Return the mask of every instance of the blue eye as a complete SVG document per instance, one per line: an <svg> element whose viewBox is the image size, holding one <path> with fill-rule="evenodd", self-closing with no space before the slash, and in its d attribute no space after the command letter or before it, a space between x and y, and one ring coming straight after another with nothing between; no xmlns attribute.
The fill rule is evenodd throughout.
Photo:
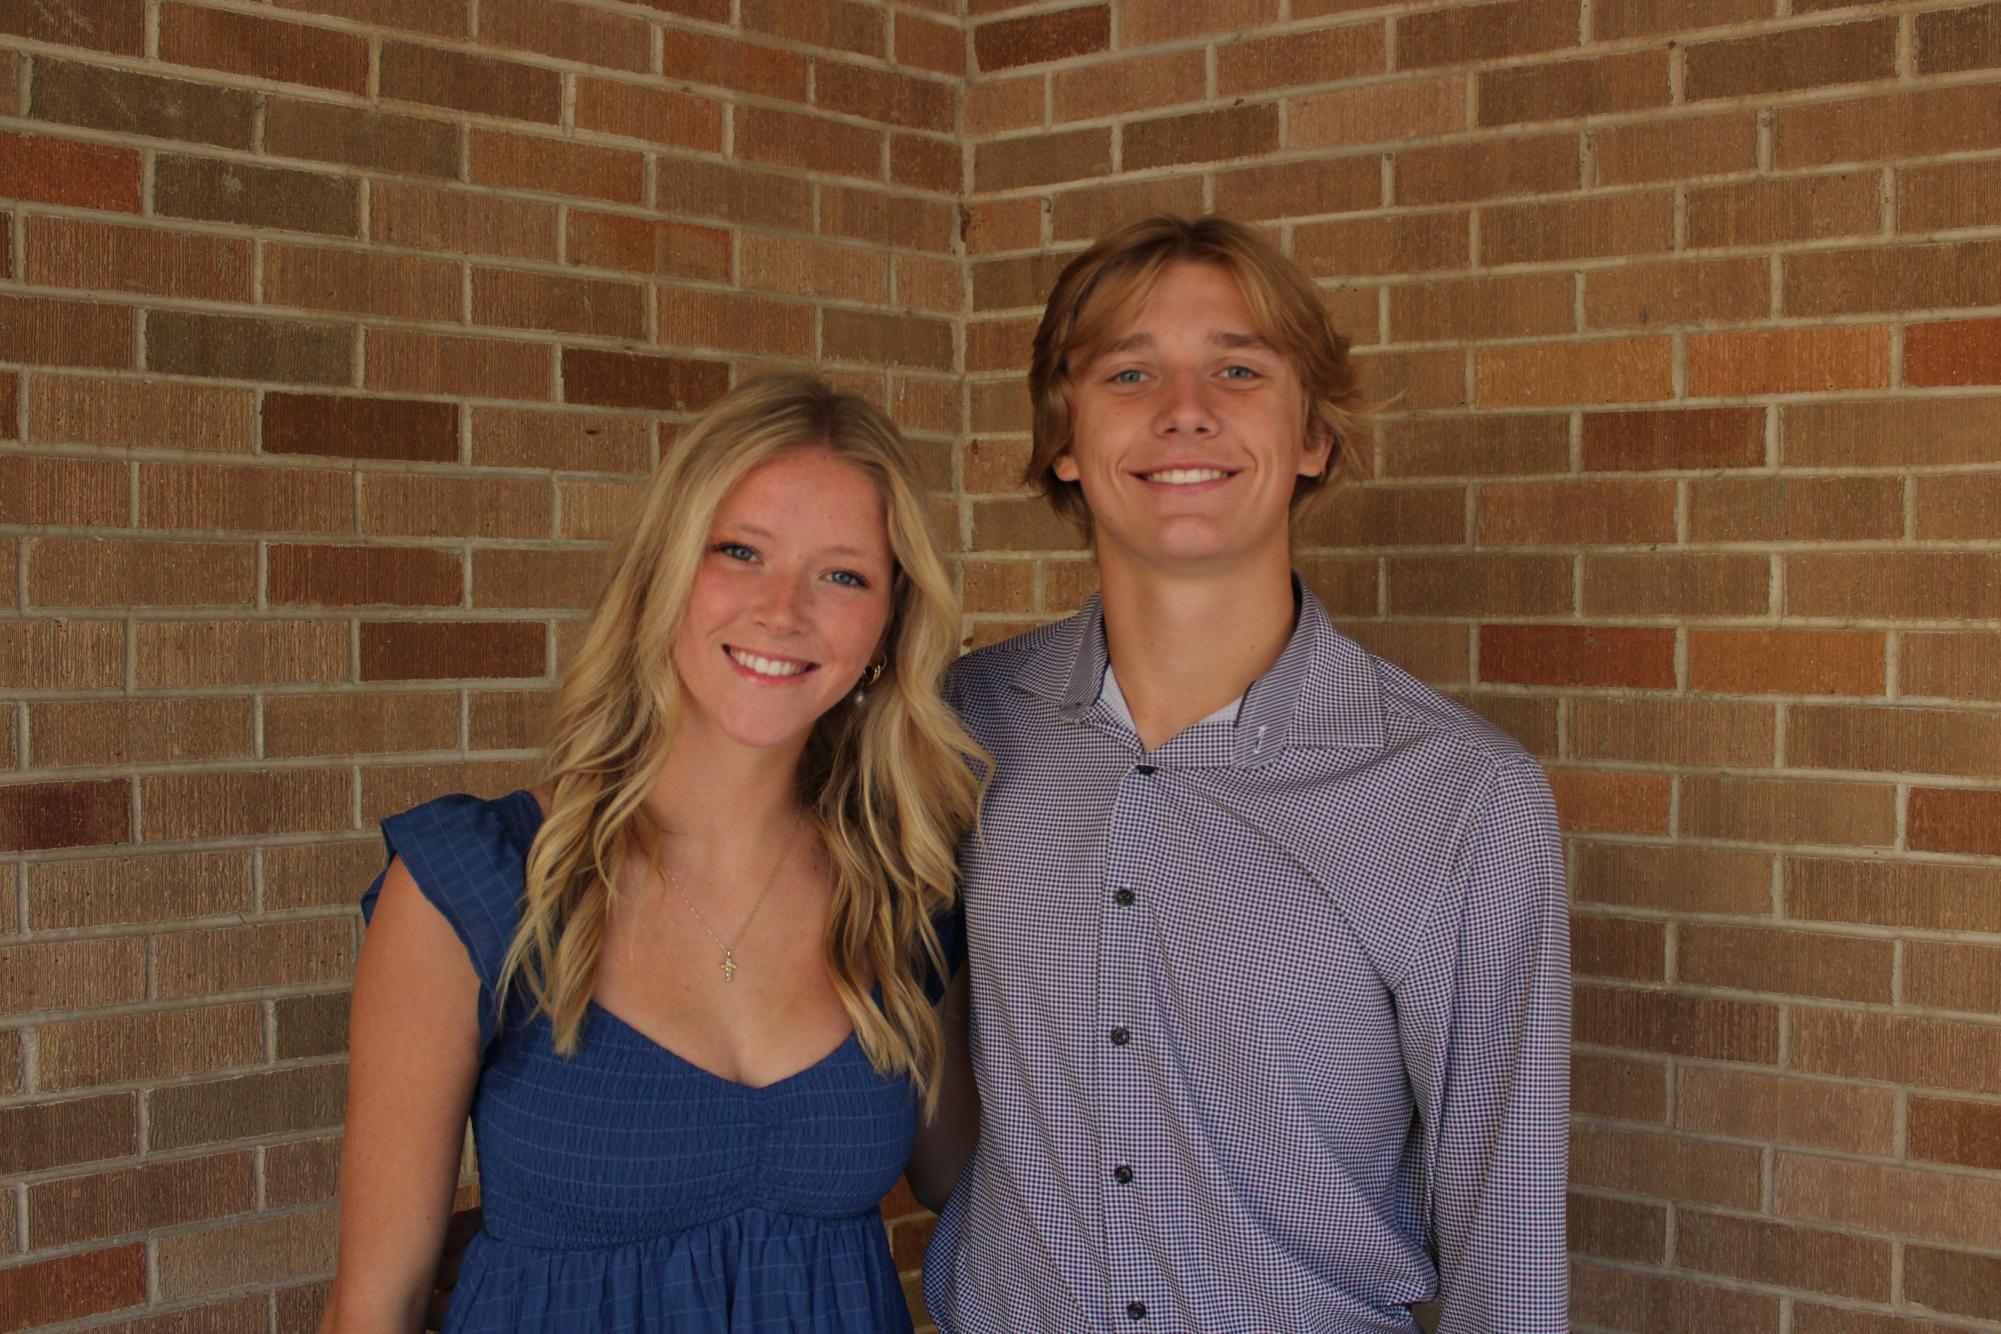
<svg viewBox="0 0 2001 1334"><path fill-rule="evenodd" d="M756 559L757 553L754 548L742 543L725 541L717 543L712 547L713 551L735 561L748 562Z"/></svg>
<svg viewBox="0 0 2001 1334"><path fill-rule="evenodd" d="M1137 369L1128 368L1114 373L1110 378L1111 383L1128 385L1141 383L1144 378L1144 372Z"/></svg>
<svg viewBox="0 0 2001 1334"><path fill-rule="evenodd" d="M828 578L844 586L864 590L872 586L865 577L853 571L847 570L837 570L829 573Z"/></svg>
<svg viewBox="0 0 2001 1334"><path fill-rule="evenodd" d="M1242 365L1234 365L1224 369L1223 373L1226 378L1241 379L1251 379L1258 378L1258 372L1253 368Z"/></svg>

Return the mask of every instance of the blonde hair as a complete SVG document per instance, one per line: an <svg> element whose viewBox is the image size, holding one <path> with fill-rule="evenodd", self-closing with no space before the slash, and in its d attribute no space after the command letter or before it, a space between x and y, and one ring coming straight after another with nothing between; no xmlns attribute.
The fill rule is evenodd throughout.
<svg viewBox="0 0 2001 1334"><path fill-rule="evenodd" d="M1364 409L1358 373L1349 356L1350 342L1331 326L1317 288L1253 229L1213 213L1192 221L1165 214L1141 218L1106 235L1063 268L1035 334L1030 372L1033 448L1023 481L1039 490L1058 513L1088 526L1089 515L1080 485L1056 476L1054 461L1072 445L1072 376L1091 363L1135 316L1168 264L1179 260L1213 264L1234 277L1264 337L1291 365L1302 383L1309 434L1325 433L1333 442L1329 466L1317 475L1297 477L1291 502L1294 514L1340 469L1356 472L1362 465L1355 446Z"/></svg>
<svg viewBox="0 0 2001 1334"><path fill-rule="evenodd" d="M619 868L631 853L652 854L655 830L642 805L665 759L678 723L680 688L670 653L715 513L733 487L751 470L792 448L822 448L866 471L883 497L895 567L884 671L861 701L838 704L816 723L799 768L800 799L830 854L834 884L824 944L832 981L872 1065L886 1076L909 1073L928 1110L933 1106L941 1052L938 1022L919 979L924 967L944 968L932 918L956 899L956 846L973 824L980 789L972 765L985 759L938 692L943 673L959 649L959 609L907 446L891 421L874 406L805 375L772 375L751 380L717 402L680 433L651 481L561 688L545 765L554 796L528 859L522 919L504 963L496 997L502 1005L516 986L551 1020L557 1052L574 1054L592 993Z"/></svg>

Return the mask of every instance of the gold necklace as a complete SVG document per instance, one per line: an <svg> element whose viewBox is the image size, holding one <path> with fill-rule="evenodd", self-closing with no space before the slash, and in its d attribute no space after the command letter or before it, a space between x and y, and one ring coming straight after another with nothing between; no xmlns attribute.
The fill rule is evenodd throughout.
<svg viewBox="0 0 2001 1334"><path fill-rule="evenodd" d="M804 820L803 809L796 820L780 858L732 941L725 942L702 915L662 856L656 853L656 864L696 921L722 952L721 968L725 982L732 982L739 966L734 959L734 948L741 940L774 886L779 873L787 862Z"/></svg>

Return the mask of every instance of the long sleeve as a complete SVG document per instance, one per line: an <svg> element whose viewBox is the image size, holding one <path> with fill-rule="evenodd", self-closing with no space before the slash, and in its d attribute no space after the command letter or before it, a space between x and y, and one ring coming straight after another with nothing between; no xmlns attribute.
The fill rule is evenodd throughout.
<svg viewBox="0 0 2001 1334"><path fill-rule="evenodd" d="M1569 1107L1570 982L1567 902L1559 829L1546 780L1538 767L1526 762L1504 768L1471 818L1459 862L1461 900L1443 1071L1438 1073L1430 1160L1432 1223L1440 1274L1438 1334L1555 1334L1568 1328L1565 1217Z"/></svg>

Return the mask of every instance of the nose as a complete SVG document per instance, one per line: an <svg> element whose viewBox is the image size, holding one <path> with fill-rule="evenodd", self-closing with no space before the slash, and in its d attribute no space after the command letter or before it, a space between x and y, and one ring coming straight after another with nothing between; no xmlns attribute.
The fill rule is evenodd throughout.
<svg viewBox="0 0 2001 1334"><path fill-rule="evenodd" d="M760 595L751 610L752 620L759 628L775 635L796 633L803 625L803 591L798 580L788 576L779 575L762 581Z"/></svg>
<svg viewBox="0 0 2001 1334"><path fill-rule="evenodd" d="M1156 433L1190 436L1204 436L1215 432L1218 424L1210 402L1208 382L1199 371L1185 370L1171 373L1164 378L1155 425Z"/></svg>

